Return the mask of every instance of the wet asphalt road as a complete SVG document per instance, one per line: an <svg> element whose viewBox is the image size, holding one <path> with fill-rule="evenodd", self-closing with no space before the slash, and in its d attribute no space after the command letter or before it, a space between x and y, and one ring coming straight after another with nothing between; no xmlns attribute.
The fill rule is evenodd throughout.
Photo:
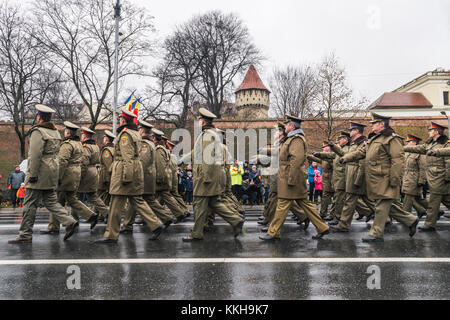
<svg viewBox="0 0 450 320"><path fill-rule="evenodd" d="M261 211L248 211L243 235L235 239L232 234L232 228L221 219L217 217L215 231L206 233L203 242L183 243L180 238L188 234L193 224L192 216L187 222L170 226L157 241L148 241L151 232L144 226L136 226L133 235L121 235L117 245L93 245L90 241L102 237L105 225L100 223L92 232L87 224L81 223L80 231L67 242L63 242L63 232L59 236L41 235L36 232L31 245L11 245L6 242L17 235L20 215L7 212L0 212L0 299L190 299L248 299L252 300L269 299L450 299L450 219L442 218L438 223L438 232L433 234L418 233L410 240L407 228L396 223L386 231L384 243L364 244L360 238L368 232L366 223L354 221L351 234L331 234L318 242L310 238L316 233L312 225L304 232L289 216L282 231L282 240L271 243L264 242L258 239L260 227L255 223ZM376 265L380 273L379 289L369 289L367 284L375 283L367 268ZM40 213L36 221L35 231L45 228L49 214ZM79 267L79 288L69 289L73 275L78 275L69 266ZM379 258L374 263L370 258ZM413 261L409 258L420 258Z"/></svg>

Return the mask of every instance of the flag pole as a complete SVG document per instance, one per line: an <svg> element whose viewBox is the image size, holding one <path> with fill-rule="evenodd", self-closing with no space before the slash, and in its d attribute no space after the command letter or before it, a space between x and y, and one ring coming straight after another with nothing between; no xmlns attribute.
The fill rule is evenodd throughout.
<svg viewBox="0 0 450 320"><path fill-rule="evenodd" d="M120 0L116 0L118 1L114 7L115 29L115 55L114 78L114 91L113 114L113 133L116 134L117 126L117 112L118 90L118 54L119 32L119 22L120 18L121 10Z"/></svg>

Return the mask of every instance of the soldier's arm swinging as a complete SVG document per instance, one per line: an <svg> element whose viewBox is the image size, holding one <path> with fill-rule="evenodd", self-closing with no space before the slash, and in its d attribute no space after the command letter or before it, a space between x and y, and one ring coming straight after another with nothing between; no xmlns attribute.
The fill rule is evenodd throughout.
<svg viewBox="0 0 450 320"><path fill-rule="evenodd" d="M427 151L426 146L423 144L415 146L404 146L403 149L406 152L412 153L416 153L425 155Z"/></svg>
<svg viewBox="0 0 450 320"><path fill-rule="evenodd" d="M449 157L450 155L450 147L446 147L448 148L442 148L435 150L437 158L438 157Z"/></svg>
<svg viewBox="0 0 450 320"><path fill-rule="evenodd" d="M426 172L426 156L422 155L421 154L418 160L419 172L418 185L425 185L427 181Z"/></svg>
<svg viewBox="0 0 450 320"><path fill-rule="evenodd" d="M340 160L342 162L340 163L355 162L365 158L367 149L366 144L361 144L358 148L358 149L353 152L345 154Z"/></svg>
<svg viewBox="0 0 450 320"><path fill-rule="evenodd" d="M61 181L63 177L63 175L65 171L69 161L72 156L73 148L69 143L63 143L60 149L58 154L59 168L59 181Z"/></svg>
<svg viewBox="0 0 450 320"><path fill-rule="evenodd" d="M334 144L331 145L331 150L336 154L341 157L345 154L345 153L342 148L338 145Z"/></svg>

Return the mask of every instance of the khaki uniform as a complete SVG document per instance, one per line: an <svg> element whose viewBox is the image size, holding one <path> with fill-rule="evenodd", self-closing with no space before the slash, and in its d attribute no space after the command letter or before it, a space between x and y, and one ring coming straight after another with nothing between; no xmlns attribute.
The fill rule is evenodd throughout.
<svg viewBox="0 0 450 320"><path fill-rule="evenodd" d="M375 202L367 197L365 172L366 166L366 162L365 158L358 161L345 164L345 168L346 180L344 204L339 220L339 226L343 228L349 229L356 209L361 215L368 216L374 214L375 210L374 211ZM350 153L355 151L367 141L366 136L362 136L354 140L348 148L347 153ZM345 153L341 153L343 157Z"/></svg>
<svg viewBox="0 0 450 320"><path fill-rule="evenodd" d="M101 152L100 161L100 168L98 182L98 190L100 199L106 204L104 205L109 205L110 199L109 189L111 178L112 165L114 161L114 144L110 144L106 145L102 148Z"/></svg>
<svg viewBox="0 0 450 320"><path fill-rule="evenodd" d="M448 157L447 149L450 145L446 136L441 136L435 141L430 138L423 144L416 146L405 146L404 148L405 152L417 153L424 155L430 150L435 150L438 156L426 156L426 175L429 186L430 196L425 226L434 228L439 217L439 210L441 202L450 209L450 198L449 194L450 186L450 157Z"/></svg>
<svg viewBox="0 0 450 320"><path fill-rule="evenodd" d="M25 182L26 191L24 201L23 217L19 232L21 237L32 238L37 206L42 198L44 205L59 223L64 226L68 226L77 222L58 202L57 196L55 191L58 185L59 176L59 170L58 153L60 148L61 136L51 121L34 126L30 131L28 158L28 165ZM37 182L29 182L30 177L37 178Z"/></svg>
<svg viewBox="0 0 450 320"><path fill-rule="evenodd" d="M320 158L324 160L332 160L333 164L332 185L334 189L334 205L331 210L330 214L335 220L339 220L341 216L345 201L346 189L346 168L345 164L341 164L339 161L342 156L349 151L349 145L340 146L335 144L331 146L332 152L320 152Z"/></svg>
<svg viewBox="0 0 450 320"><path fill-rule="evenodd" d="M171 156L169 151L165 147L161 145L157 145L155 152L156 178L156 197L158 201L162 204L164 203L171 211L174 216L178 218L184 214L186 210L182 209L171 193L173 180L171 165Z"/></svg>
<svg viewBox="0 0 450 320"><path fill-rule="evenodd" d="M116 240L119 236L122 213L128 200L130 205L134 210L139 212L152 232L162 226L162 222L157 217L142 197L144 190L144 171L139 157L142 149L141 138L135 126L126 126L120 127L120 133L117 138L117 143L115 144L114 161L112 168L111 182L110 186L111 202L110 217L109 217L104 237Z"/></svg>
<svg viewBox="0 0 450 320"><path fill-rule="evenodd" d="M194 145L193 155L194 159L193 172L193 183L194 187L193 193L194 199L193 203L194 211L194 226L191 233L191 237L200 239L203 238L203 230L207 220L210 210L217 214L234 227L241 223L243 220L238 214L228 207L221 197L225 190L226 184L226 176L224 168L224 156L221 138L214 128L203 128L202 132L197 139Z"/></svg>
<svg viewBox="0 0 450 320"><path fill-rule="evenodd" d="M354 162L365 158L367 164L365 174L368 197L376 201L375 208L375 216L373 225L370 231L370 236L383 239L385 224L389 216L404 224L409 227L416 221L416 217L410 213L402 209L399 201L400 195L400 187L403 168L404 151L401 138L394 132L392 128L388 127L379 134L370 134L368 142L363 144L355 151L347 154L343 157L345 162Z"/></svg>
<svg viewBox="0 0 450 320"><path fill-rule="evenodd" d="M402 193L405 195L403 203L403 209L411 213L413 205L420 216L424 214L428 205L427 201L422 198L422 186L426 184L426 156L424 155L417 154L406 152L405 154L404 169L402 181Z"/></svg>
<svg viewBox="0 0 450 320"><path fill-rule="evenodd" d="M77 198L77 193L81 176L81 165L83 149L82 145L78 139L65 139L62 143L58 154L59 168L58 201L64 207L66 201L71 208L71 215L78 221L80 216L87 221L92 217L95 213ZM60 224L50 212L48 229L54 231L59 231Z"/></svg>
<svg viewBox="0 0 450 320"><path fill-rule="evenodd" d="M81 178L80 185L78 191L80 193L85 193L87 197L88 204L103 217L107 217L109 213L109 209L104 203L98 196L97 192L98 182L98 171L96 166L100 164L100 149L96 144L95 140L88 140L83 142L83 150L81 172Z"/></svg>
<svg viewBox="0 0 450 320"><path fill-rule="evenodd" d="M312 203L307 200L307 188L306 183L307 175L304 167L306 159L306 141L303 135L297 133L287 138L281 146L279 154L279 166L277 183L278 197L277 206L274 218L269 226L268 233L271 237L279 238L282 227L292 204L296 202L303 210L317 230L319 234L329 229L328 225L323 221Z"/></svg>
<svg viewBox="0 0 450 320"><path fill-rule="evenodd" d="M140 160L143 168L144 176L144 191L143 198L147 203L159 219L164 223L172 219L171 214L157 201L155 196L156 190L156 177L155 154L155 144L147 137L142 137L142 140L140 152ZM129 206L123 224L123 228L129 230L133 230L133 226L136 216L136 210L131 206Z"/></svg>
<svg viewBox="0 0 450 320"><path fill-rule="evenodd" d="M171 160L170 165L172 173L172 184L171 193L173 197L177 202L179 206L184 212L184 213L188 212L188 208L185 203L184 200L178 191L178 165L177 167L178 160L175 154L170 154L170 158Z"/></svg>
<svg viewBox="0 0 450 320"><path fill-rule="evenodd" d="M333 170L333 164L331 159L327 160L321 158L321 154L320 152L317 158L311 155L307 155L307 159L321 164L322 166L322 176L323 194L321 202L320 214L322 218L327 216L328 212L328 208L332 201L334 193L334 189L332 184Z"/></svg>

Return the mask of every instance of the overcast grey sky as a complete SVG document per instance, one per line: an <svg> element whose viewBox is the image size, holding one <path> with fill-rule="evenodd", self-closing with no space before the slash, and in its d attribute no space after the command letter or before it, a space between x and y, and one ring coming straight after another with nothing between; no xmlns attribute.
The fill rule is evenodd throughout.
<svg viewBox="0 0 450 320"><path fill-rule="evenodd" d="M354 89L372 100L387 91L391 91L408 81L426 72L439 67L450 69L450 0L370 0L343 0L339 1L327 0L312 1L296 0L225 0L220 1L204 0L191 0L185 1L175 0L122 0L122 2L131 1L146 7L155 18L154 22L160 37L169 34L175 25L184 22L194 15L214 9L237 13L244 21L248 27L256 45L260 48L268 59L265 63L263 70L258 70L266 85L269 85L269 76L274 65L280 65L313 62L319 61L322 56L333 50L341 60L342 64L346 66L350 84Z"/></svg>
<svg viewBox="0 0 450 320"><path fill-rule="evenodd" d="M122 3L131 2L146 7L153 16L158 38L162 39L172 31L175 25L185 22L194 15L217 9L238 14L247 25L256 45L262 50L267 59L262 69L258 70L265 84L269 87L269 78L273 67L291 64L318 62L325 54L334 51L346 68L349 82L355 92L365 95L372 101L386 91L391 91L418 76L439 67L450 69L450 0L444 0L300 0L127 0L121 0ZM23 2L16 0L8 0L12 2Z"/></svg>

